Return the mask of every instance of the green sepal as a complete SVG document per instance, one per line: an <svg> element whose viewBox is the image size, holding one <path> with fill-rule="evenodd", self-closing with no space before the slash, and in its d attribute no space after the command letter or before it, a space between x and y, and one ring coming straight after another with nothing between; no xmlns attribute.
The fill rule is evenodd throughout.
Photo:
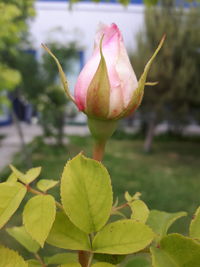
<svg viewBox="0 0 200 267"><path fill-rule="evenodd" d="M118 121L114 120L101 120L88 117L88 126L92 135L96 142L100 143L104 143L112 136L115 131L117 127Z"/></svg>
<svg viewBox="0 0 200 267"><path fill-rule="evenodd" d="M148 73L153 62L156 56L163 45L163 44L165 40L165 35L164 35L159 44L157 48L152 56L145 66L144 71L141 76L138 82L138 86L136 90L134 91L131 99L128 105L128 106L122 114L120 114L119 118L116 119L119 119L127 116L133 112L138 108L141 103L144 93L144 89ZM148 83L151 85L153 84L152 83ZM156 84L154 83L153 83L154 86Z"/></svg>
<svg viewBox="0 0 200 267"><path fill-rule="evenodd" d="M70 93L70 92L67 80L64 72L61 65L56 57L46 45L42 44L42 46L51 56L54 60L58 68L61 81L65 91L68 98L75 103L75 99L74 98Z"/></svg>
<svg viewBox="0 0 200 267"><path fill-rule="evenodd" d="M107 118L109 113L110 99L110 83L105 59L102 52L102 44L103 36L100 42L100 52L101 58L96 72L87 90L86 106L85 113L90 117L94 118L105 119Z"/></svg>

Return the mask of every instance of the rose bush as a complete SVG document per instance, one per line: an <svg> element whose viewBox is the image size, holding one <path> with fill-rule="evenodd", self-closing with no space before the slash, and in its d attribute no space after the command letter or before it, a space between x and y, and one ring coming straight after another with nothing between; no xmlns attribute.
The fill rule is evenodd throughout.
<svg viewBox="0 0 200 267"><path fill-rule="evenodd" d="M48 191L60 182L41 178L37 183L34 182L41 174L41 167L33 168L23 173L11 165L12 172L6 181L0 184L0 229L5 225L16 211L27 194L26 202L22 215L22 226L8 228L6 232L28 250L32 256L26 261L16 252L0 245L0 267L14 266L19 267L47 266L52 265L60 267L109 267L119 266L123 260L122 266L173 267L198 267L200 260L200 206L196 212L190 224L188 237L178 234L168 234L169 227L178 219L188 214L184 212L169 213L150 209L140 198L140 193L125 193L125 202L120 205L113 203L113 193L110 176L106 168L98 161L102 160L104 147L106 139L105 130L113 129L113 122L133 111L140 104L143 94L147 74L152 62L162 45L163 40L146 66L144 72L138 82L132 69L119 31L116 25L112 24L111 26L103 26L97 35L93 55L79 76L76 86L75 98L70 95L64 73L56 57L46 48L56 61L64 87L68 96L89 117L90 129L98 141L94 147L93 159L88 158L81 154L68 161L64 168L60 184L61 202L57 201ZM46 244L62 249L62 253L58 253L49 257L41 257L39 250ZM129 213L123 213L123 208L129 208ZM129 254L128 261L127 266L125 257ZM117 220L112 215L120 216ZM76 252L69 254L69 250ZM101 140L104 131L104 140ZM139 254L140 258L134 256Z"/></svg>

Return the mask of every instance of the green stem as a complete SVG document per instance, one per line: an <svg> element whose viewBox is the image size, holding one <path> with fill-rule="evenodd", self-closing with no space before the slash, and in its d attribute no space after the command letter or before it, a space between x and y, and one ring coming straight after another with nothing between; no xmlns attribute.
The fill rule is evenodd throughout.
<svg viewBox="0 0 200 267"><path fill-rule="evenodd" d="M91 253L89 258L87 267L90 267L92 263L93 257L93 253Z"/></svg>
<svg viewBox="0 0 200 267"><path fill-rule="evenodd" d="M46 193L42 192L39 191L34 189L31 187L29 186L31 185L27 185L23 184L27 189L27 191L32 193L36 195L46 195ZM62 211L63 209L63 207L59 202L55 201L57 207L61 209Z"/></svg>
<svg viewBox="0 0 200 267"><path fill-rule="evenodd" d="M93 151L93 159L97 160L98 161L102 161L104 153L105 147L107 141L112 135L116 129L118 121L108 120L97 120L92 118L88 118L88 126L92 135L92 136L94 139L95 143Z"/></svg>
<svg viewBox="0 0 200 267"><path fill-rule="evenodd" d="M114 212L129 206L129 203L127 202L117 207L114 207L112 210L112 212Z"/></svg>
<svg viewBox="0 0 200 267"><path fill-rule="evenodd" d="M40 263L42 267L47 267L47 266L43 261L39 254L37 253L34 254L35 257Z"/></svg>
<svg viewBox="0 0 200 267"><path fill-rule="evenodd" d="M115 130L117 125L117 121L111 121L97 120L92 118L88 118L88 125L91 133L95 141L93 149L93 159L98 161L102 161L104 154L106 142L112 135ZM78 255L79 261L82 267L90 267L92 262L93 256L94 255L90 252L84 251L78 251Z"/></svg>

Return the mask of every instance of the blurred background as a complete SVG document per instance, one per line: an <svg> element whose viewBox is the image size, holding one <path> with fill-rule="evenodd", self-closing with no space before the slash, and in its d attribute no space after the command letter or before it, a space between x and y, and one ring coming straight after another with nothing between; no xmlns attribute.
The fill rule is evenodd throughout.
<svg viewBox="0 0 200 267"><path fill-rule="evenodd" d="M59 80L57 68L51 58L41 47L41 43L45 43L58 57L66 73L72 94L79 72L92 53L94 36L99 23L109 24L113 22L117 24L122 32L124 39L134 69L139 79L148 60L157 46L164 33L168 36L148 75L148 81L159 81L158 85L145 88L145 95L141 106L137 112L120 122L117 130L107 147L104 163L110 173L114 189L114 198L118 196L120 202L124 202L124 191L131 193L142 192L142 198L151 209L158 209L170 212L187 211L189 216L176 223L173 229L183 233L187 232L189 219L199 204L200 178L200 17L200 4L194 1L168 0L138 0L104 1L85 1L70 3L66 0L0 0L0 177L3 182L10 174L9 164L11 163L24 172L30 167L42 166L41 178L59 180L66 161L81 151L91 157L92 143L86 123L86 117L78 112L75 106L68 101ZM0 242L14 248L18 246L13 239L0 231ZM17 213L8 225L21 225L21 218ZM58 187L51 192L59 199ZM30 256L20 247L22 255ZM52 250L47 246L45 254Z"/></svg>

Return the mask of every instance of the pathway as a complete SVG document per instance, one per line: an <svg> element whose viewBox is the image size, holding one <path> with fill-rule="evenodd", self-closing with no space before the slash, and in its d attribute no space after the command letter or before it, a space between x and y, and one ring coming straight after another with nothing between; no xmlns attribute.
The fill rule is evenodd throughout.
<svg viewBox="0 0 200 267"><path fill-rule="evenodd" d="M20 151L21 147L20 146L20 140L16 130L16 127L13 125L10 126L0 127L0 135L5 135L6 137L1 141L0 142L0 170L1 170L12 162L13 155L19 151ZM26 144L31 142L36 136L38 136L42 135L42 130L40 126L32 124L32 125L21 123L22 128L23 130L25 141ZM71 126L71 125L65 127L65 134L70 135L75 135L84 136L89 134L89 130L88 130L87 126Z"/></svg>

